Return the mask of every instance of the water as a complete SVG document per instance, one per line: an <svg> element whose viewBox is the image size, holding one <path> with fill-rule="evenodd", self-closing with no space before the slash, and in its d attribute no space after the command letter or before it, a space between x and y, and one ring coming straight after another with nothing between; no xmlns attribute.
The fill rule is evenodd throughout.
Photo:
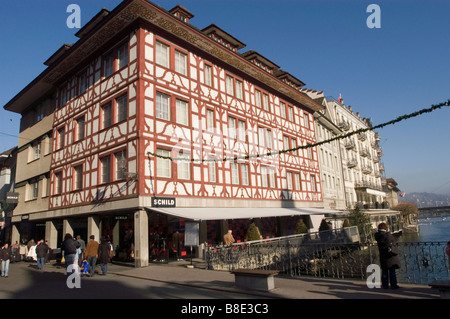
<svg viewBox="0 0 450 319"><path fill-rule="evenodd" d="M401 255L401 260L402 266L399 272L399 282L409 282L427 284L434 280L444 280L450 278L450 259L445 252L446 243L450 241L450 216L445 217L435 217L420 219L418 224L419 226L419 233L410 233L404 232L399 239L399 243L404 242L404 245L400 244L403 248Z"/></svg>
<svg viewBox="0 0 450 319"><path fill-rule="evenodd" d="M447 243L450 239L450 215L445 217L433 217L429 218L419 219L419 233L403 233L402 237L400 241L407 242L443 242Z"/></svg>

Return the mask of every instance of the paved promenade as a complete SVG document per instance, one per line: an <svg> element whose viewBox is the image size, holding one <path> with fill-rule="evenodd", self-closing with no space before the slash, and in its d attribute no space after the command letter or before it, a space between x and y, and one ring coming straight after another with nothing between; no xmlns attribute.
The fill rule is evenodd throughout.
<svg viewBox="0 0 450 319"><path fill-rule="evenodd" d="M46 264L43 271L37 269L34 263L22 262L11 264L9 278L0 278L0 299L26 299L43 298L54 299L77 298L89 299L94 298L117 299L439 299L439 292L425 285L401 284L402 288L395 290L386 289L368 288L364 281L314 278L304 277L297 279L275 277L275 289L269 292L263 292L239 289L234 283L234 275L226 271L218 271L206 270L201 260L193 260L194 269L185 267L191 262L177 262L166 265L159 265L153 264L144 268L136 268L110 263L107 276L97 275L91 278L81 277L80 288L68 288L63 268L54 265ZM97 267L98 273L101 268Z"/></svg>

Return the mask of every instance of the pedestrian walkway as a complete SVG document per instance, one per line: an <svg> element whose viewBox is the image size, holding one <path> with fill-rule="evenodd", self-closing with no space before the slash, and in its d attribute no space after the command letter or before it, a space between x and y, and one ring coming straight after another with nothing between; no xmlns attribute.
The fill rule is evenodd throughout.
<svg viewBox="0 0 450 319"><path fill-rule="evenodd" d="M139 268L116 264L109 264L107 276L96 275L92 278L81 278L82 289L67 289L64 267L46 264L43 271L38 269L33 263L21 262L11 264L9 278L0 278L0 299L63 298L151 299L225 299L229 298L234 299L439 299L439 292L426 285L403 284L399 290L371 289L362 281L304 277L297 279L275 276L275 289L269 292L246 290L236 287L234 283L234 275L227 271L206 270L203 260L192 260L193 268L187 268L192 263L188 261L175 262L168 264L152 264L147 267Z"/></svg>
<svg viewBox="0 0 450 319"><path fill-rule="evenodd" d="M269 292L245 290L236 287L234 283L234 275L227 271L206 270L202 259L192 261L194 268L188 268L192 262L188 261L160 265L155 263L143 268L114 267L111 271L117 275L145 280L169 283L186 286L202 287L203 289L218 290L237 293L249 296L281 299L390 299L394 298L401 299L439 299L439 293L426 285L404 284L397 290L374 288L368 288L365 281L338 279L330 279L307 277L295 278L275 276L275 289Z"/></svg>

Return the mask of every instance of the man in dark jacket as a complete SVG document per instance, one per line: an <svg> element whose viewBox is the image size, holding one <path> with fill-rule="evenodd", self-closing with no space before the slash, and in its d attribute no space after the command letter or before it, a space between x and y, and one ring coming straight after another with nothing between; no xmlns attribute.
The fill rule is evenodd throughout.
<svg viewBox="0 0 450 319"><path fill-rule="evenodd" d="M111 250L111 246L105 237L101 237L101 243L99 244L98 251L98 258L101 268L103 276L107 274L107 265L109 261L109 255Z"/></svg>
<svg viewBox="0 0 450 319"><path fill-rule="evenodd" d="M400 288L397 283L396 273L396 269L400 268L400 260L398 256L398 252L397 248L395 244L396 241L393 235L389 231L389 229L386 223L380 223L378 226L378 232L374 235L378 245L380 257L380 266L382 270L382 287L386 289L389 287L389 282L392 289Z"/></svg>
<svg viewBox="0 0 450 319"><path fill-rule="evenodd" d="M36 248L37 261L37 265L40 270L43 270L45 262L46 257L49 252L49 248L48 246L43 239L42 239Z"/></svg>
<svg viewBox="0 0 450 319"><path fill-rule="evenodd" d="M79 242L74 239L71 234L66 234L64 238L64 240L61 247L62 253L65 260L66 269L66 273L69 277L70 274L69 271L70 271L69 267L73 266L77 248L81 246Z"/></svg>
<svg viewBox="0 0 450 319"><path fill-rule="evenodd" d="M1 277L8 277L9 267L11 256L12 255L11 248L9 245L9 243L6 243L0 250L1 270Z"/></svg>

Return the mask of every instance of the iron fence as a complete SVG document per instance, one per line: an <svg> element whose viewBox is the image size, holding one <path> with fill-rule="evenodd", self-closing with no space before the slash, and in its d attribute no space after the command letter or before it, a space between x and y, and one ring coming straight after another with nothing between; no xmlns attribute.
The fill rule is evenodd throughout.
<svg viewBox="0 0 450 319"><path fill-rule="evenodd" d="M368 277L367 267L372 264L379 264L379 254L377 245L373 243L362 243L353 241L348 235L348 231L343 230L331 238L323 234L309 234L309 236L294 236L279 238L275 240L266 240L222 246L209 247L205 255L207 267L212 270L259 269L279 270L280 275L293 277L308 276L327 278L337 278L344 279L349 278L364 280ZM401 267L397 272L398 281L405 283L427 284L434 280L449 279L450 269L448 257L445 252L446 242L403 242L398 244Z"/></svg>

